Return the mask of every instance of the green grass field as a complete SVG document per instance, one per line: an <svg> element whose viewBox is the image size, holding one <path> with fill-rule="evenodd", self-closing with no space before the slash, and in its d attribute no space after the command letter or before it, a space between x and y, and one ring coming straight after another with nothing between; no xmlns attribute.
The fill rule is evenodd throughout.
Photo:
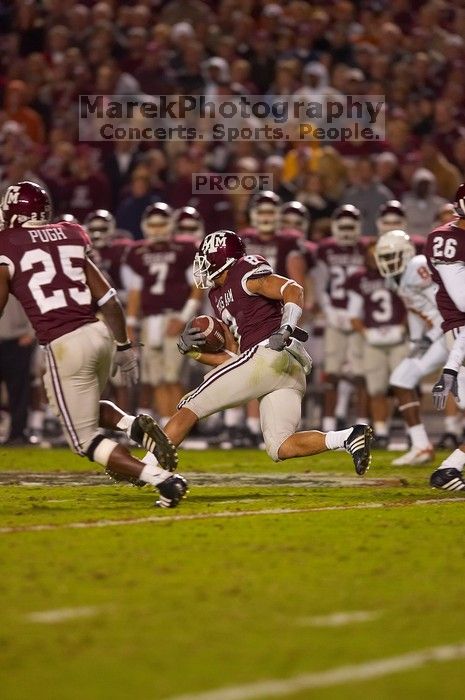
<svg viewBox="0 0 465 700"><path fill-rule="evenodd" d="M372 468L364 480L354 476L349 456L341 452L274 465L265 454L254 451L181 452L180 471L191 477L190 497L175 511L154 510L152 490L112 485L91 464L64 451L0 450L0 584L1 600L0 655L0 697L4 700L174 700L245 700L249 698L373 698L446 699L463 697L465 676L465 632L463 606L465 547L463 498L428 488L429 468L391 468L392 453L375 452Z"/></svg>

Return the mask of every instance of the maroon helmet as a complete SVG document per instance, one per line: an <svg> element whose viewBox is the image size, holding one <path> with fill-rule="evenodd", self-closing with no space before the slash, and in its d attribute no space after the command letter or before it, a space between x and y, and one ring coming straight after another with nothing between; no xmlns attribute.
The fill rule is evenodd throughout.
<svg viewBox="0 0 465 700"><path fill-rule="evenodd" d="M0 204L1 228L10 228L21 227L30 228L50 223L52 216L52 210L51 201L49 196L45 189L36 183L28 181L23 181L13 185L9 186L4 194Z"/></svg>
<svg viewBox="0 0 465 700"><path fill-rule="evenodd" d="M250 205L250 220L252 225L260 232L266 234L274 234L278 227L279 223L281 199L277 194L270 190L265 190L257 193L253 196Z"/></svg>
<svg viewBox="0 0 465 700"><path fill-rule="evenodd" d="M104 246L115 233L115 219L109 211L104 209L98 209L88 214L84 221L84 225L93 245L98 248Z"/></svg>
<svg viewBox="0 0 465 700"><path fill-rule="evenodd" d="M145 238L154 241L165 241L170 239L173 230L174 218L173 209L167 204L163 202L158 202L148 205L142 214L141 225L141 229Z"/></svg>
<svg viewBox="0 0 465 700"><path fill-rule="evenodd" d="M283 228L290 228L298 230L305 234L309 231L308 230L310 219L309 213L307 207L300 202L296 200L285 203L281 207L280 213L281 215L281 224Z"/></svg>
<svg viewBox="0 0 465 700"><path fill-rule="evenodd" d="M465 183L462 183L458 188L456 193L455 200L455 211L457 215L461 218L465 218Z"/></svg>
<svg viewBox="0 0 465 700"><path fill-rule="evenodd" d="M392 230L400 230L405 229L406 225L406 217L404 208L400 201L396 200L389 200L379 207L377 221L376 220L377 225L378 235L382 235Z"/></svg>
<svg viewBox="0 0 465 700"><path fill-rule="evenodd" d="M337 208L332 216L331 225L332 234L340 245L352 245L357 242L361 235L361 215L359 209L352 205L348 204Z"/></svg>
<svg viewBox="0 0 465 700"><path fill-rule="evenodd" d="M213 280L223 273L227 269L246 254L245 247L242 240L237 234L230 230L219 230L205 236L200 245L199 250L195 257L193 265L193 271L195 283L198 288L206 289L212 286Z"/></svg>
<svg viewBox="0 0 465 700"><path fill-rule="evenodd" d="M175 229L176 233L190 234L196 237L202 238L205 235L203 219L197 209L191 206L185 206L175 211L174 215Z"/></svg>

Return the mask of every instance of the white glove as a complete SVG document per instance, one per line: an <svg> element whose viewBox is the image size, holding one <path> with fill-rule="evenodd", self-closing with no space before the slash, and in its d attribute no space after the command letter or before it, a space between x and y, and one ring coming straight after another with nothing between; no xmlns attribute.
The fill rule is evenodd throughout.
<svg viewBox="0 0 465 700"><path fill-rule="evenodd" d="M268 344L266 347L268 347L273 350L280 352L289 345L289 341L292 329L289 328L289 326L282 326L281 328L270 336Z"/></svg>
<svg viewBox="0 0 465 700"><path fill-rule="evenodd" d="M113 359L113 370L112 375L116 374L117 368L119 368L124 382L128 386L137 384L139 380L139 369L137 356L130 342L126 344L117 346L116 352Z"/></svg>

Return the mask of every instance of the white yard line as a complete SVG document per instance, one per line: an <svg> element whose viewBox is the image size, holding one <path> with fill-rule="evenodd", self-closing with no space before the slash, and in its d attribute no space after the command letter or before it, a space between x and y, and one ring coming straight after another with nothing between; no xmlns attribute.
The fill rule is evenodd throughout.
<svg viewBox="0 0 465 700"><path fill-rule="evenodd" d="M300 675L285 679L267 680L249 684L220 688L204 692L174 696L168 700L252 700L260 698L280 697L308 690L334 686L347 683L368 680L418 668L433 662L446 662L465 658L465 643L454 645L440 646L409 653L397 656L384 658L353 665L341 666L324 671Z"/></svg>
<svg viewBox="0 0 465 700"><path fill-rule="evenodd" d="M323 616L303 617L295 619L295 623L299 626L322 627L337 627L344 626L349 624L367 622L378 618L382 615L382 611L348 611L346 612L336 612Z"/></svg>
<svg viewBox="0 0 465 700"><path fill-rule="evenodd" d="M6 526L0 528L0 534L8 534L26 532L36 532L73 529L101 528L152 523L161 524L182 521L207 520L221 518L233 518L274 515L282 515L304 513L338 511L346 511L433 505L440 505L446 503L459 503L464 500L457 497L455 498L429 499L419 500L408 503L392 503L388 504L376 502L347 506L329 506L302 508L282 508L241 511L222 511L214 513L208 513L152 516L114 520L102 520L91 522L74 522L58 524L42 524L26 526Z"/></svg>
<svg viewBox="0 0 465 700"><path fill-rule="evenodd" d="M92 617L102 612L105 606L82 606L84 607L68 608L64 608L33 612L26 614L24 619L29 622L45 624L55 624L74 619Z"/></svg>

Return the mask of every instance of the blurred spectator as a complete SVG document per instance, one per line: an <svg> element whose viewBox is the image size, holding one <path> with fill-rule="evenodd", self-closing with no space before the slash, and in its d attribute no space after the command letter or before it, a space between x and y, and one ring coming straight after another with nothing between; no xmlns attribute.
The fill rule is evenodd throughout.
<svg viewBox="0 0 465 700"><path fill-rule="evenodd" d="M283 182L297 189L301 188L308 174L315 173L321 177L324 189L328 197L335 199L340 197L345 184L346 168L340 156L332 146L326 146L316 141L296 142L294 147L286 154L284 162Z"/></svg>
<svg viewBox="0 0 465 700"><path fill-rule="evenodd" d="M435 226L438 213L443 205L446 204L446 200L436 194L436 179L433 173L425 168L420 168L413 174L411 189L402 197L402 202L405 212L408 233L427 236Z"/></svg>
<svg viewBox="0 0 465 700"><path fill-rule="evenodd" d="M127 185L130 179L131 174L141 158L139 143L132 141L116 141L114 145L114 149L103 158L103 170L110 185L111 211L115 211L118 204L123 187Z"/></svg>
<svg viewBox="0 0 465 700"><path fill-rule="evenodd" d="M149 170L143 166L137 166L131 175L129 194L123 199L117 208L115 217L117 228L129 231L135 239L143 239L143 234L140 225L143 212L149 204L160 201L160 196L152 189Z"/></svg>
<svg viewBox="0 0 465 700"><path fill-rule="evenodd" d="M395 154L390 152L383 152L378 155L375 160L376 166L376 176L380 183L384 185L393 192L398 199L405 189L405 185L401 176L399 169L399 160Z"/></svg>
<svg viewBox="0 0 465 700"><path fill-rule="evenodd" d="M28 443L25 434L27 422L30 388L30 367L35 338L34 334L20 303L11 294L0 320L0 383L5 382L9 399L9 408L11 419L11 430L6 444L12 445Z"/></svg>
<svg viewBox="0 0 465 700"><path fill-rule="evenodd" d="M99 208L108 209L111 205L111 197L110 188L107 177L100 169L96 160L96 152L87 147L82 147L77 152L70 165L71 175L58 190L58 208L60 212L67 212L82 222L91 211Z"/></svg>
<svg viewBox="0 0 465 700"><path fill-rule="evenodd" d="M32 141L39 143L43 143L45 139L45 129L43 121L38 112L28 106L28 91L26 83L21 80L12 80L7 85L5 94L4 107L7 117L11 120L21 124Z"/></svg>
<svg viewBox="0 0 465 700"><path fill-rule="evenodd" d="M336 202L332 200L326 195L323 182L323 178L318 174L309 174L303 184L303 188L297 191L297 200L305 204L309 212L311 222L315 222L320 219L329 219L336 206Z"/></svg>
<svg viewBox="0 0 465 700"><path fill-rule="evenodd" d="M356 162L356 170L354 170L354 183L345 190L340 200L339 204L351 204L355 206L360 210L362 219L362 235L376 235L376 220L380 205L390 199L394 198L393 192L377 180L373 161L369 158L363 157Z"/></svg>
<svg viewBox="0 0 465 700"><path fill-rule="evenodd" d="M178 154L175 159L173 177L172 181L168 183L166 190L166 200L175 210L185 206L193 206L199 211L205 223L205 229L206 233L222 228L230 228L234 223L232 206L228 195L216 190L201 194L192 193L192 174L197 173L208 172L203 153L194 147L188 151Z"/></svg>
<svg viewBox="0 0 465 700"><path fill-rule="evenodd" d="M422 164L435 175L436 187L438 194L450 200L454 198L458 185L462 182L463 178L457 167L447 160L447 159L440 150L434 138L428 137L422 142L421 147Z"/></svg>

